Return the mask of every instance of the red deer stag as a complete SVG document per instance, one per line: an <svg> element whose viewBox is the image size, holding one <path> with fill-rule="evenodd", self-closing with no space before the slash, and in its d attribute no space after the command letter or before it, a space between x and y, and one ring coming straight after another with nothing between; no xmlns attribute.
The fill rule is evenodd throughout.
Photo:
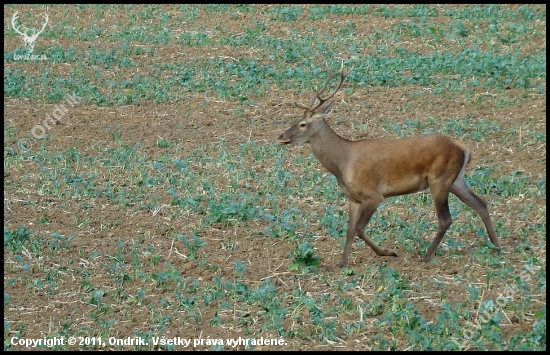
<svg viewBox="0 0 550 355"><path fill-rule="evenodd" d="M469 148L464 144L452 138L440 135L417 136L393 140L366 139L354 141L348 140L335 133L325 121L325 117L330 111L333 103L332 98L340 89L346 77L351 71L344 71L343 62L339 73L334 73L329 70L328 77L322 88L312 97L308 107L295 102L295 105L305 110L302 118L285 132L277 137L279 144L309 143L313 153L323 166L336 177L339 185L350 202L346 242L339 267L346 267L355 234L363 240L380 256L397 256L395 251L379 247L365 234L364 229L373 214L386 197L409 194L429 188L434 200L438 221L438 228L436 236L422 261L429 262L452 222L447 199L450 191L479 214L485 225L491 242L500 250L500 244L489 215L486 202L469 189L464 180L464 172L471 157ZM340 80L335 89L325 98L321 97L335 74L339 74Z"/></svg>

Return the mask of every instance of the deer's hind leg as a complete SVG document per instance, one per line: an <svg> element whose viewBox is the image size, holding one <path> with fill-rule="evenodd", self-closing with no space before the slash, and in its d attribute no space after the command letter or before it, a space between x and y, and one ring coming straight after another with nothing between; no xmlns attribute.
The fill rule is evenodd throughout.
<svg viewBox="0 0 550 355"><path fill-rule="evenodd" d="M488 210L486 202L472 191L466 184L462 174L458 177L451 187L450 191L458 197L462 201L473 209L482 219L487 230L490 240L497 248L501 248L501 246L491 220Z"/></svg>
<svg viewBox="0 0 550 355"><path fill-rule="evenodd" d="M435 206L436 211L438 219L438 230L435 238L432 243L423 260L424 262L428 262L432 260L433 255L443 239L446 232L452 223L452 219L450 213L448 202L448 196L449 190L444 186L436 186L438 187L431 186L431 192L434 200Z"/></svg>

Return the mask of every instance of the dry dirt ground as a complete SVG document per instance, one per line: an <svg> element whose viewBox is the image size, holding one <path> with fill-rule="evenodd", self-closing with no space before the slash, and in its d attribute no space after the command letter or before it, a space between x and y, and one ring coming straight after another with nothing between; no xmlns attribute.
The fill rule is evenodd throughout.
<svg viewBox="0 0 550 355"><path fill-rule="evenodd" d="M165 237L169 232L184 231L198 224L201 216L187 215L175 220L164 216L162 210L156 215L123 211L104 197L90 199L87 219L93 222L86 227L78 228L75 224L74 214L81 211L82 201L61 199L54 196L41 196L31 184L20 181L21 174L32 176L40 173L38 164L28 161L19 169L4 172L5 201L4 210L4 227L13 230L24 225L46 235L56 232L62 235L76 235L70 244L73 252L64 254L65 260L51 260L47 262L62 265L71 265L79 250L96 251L101 255L110 255L117 249L116 238L126 241L142 234L147 242L162 252L163 261L169 261L185 276L191 275L205 283L230 273L236 260L245 260L250 263L245 274L251 284L272 276L280 290L290 292L298 287L313 293L333 291L317 279L311 283L308 277L291 278L287 269L289 254L294 245L274 239L257 237L264 227L255 221L236 227L215 225L200 238L209 243L200 250L209 257L208 262L220 266L215 270L202 267L197 263L174 254L174 240ZM138 142L149 157L165 153L156 143L160 136L183 146L181 155L223 140L229 145L238 145L253 140L255 145L271 144L302 113L291 104L294 96L305 102L307 96L274 87L268 95L255 98L256 104L245 107L240 116L232 115L242 104L194 93L177 102L157 104L142 100L137 106L101 107L84 103L72 108L68 117L55 127L55 138L43 144L48 150L65 151L73 146L80 152L86 152L94 145L112 143L112 135L106 128L120 132L119 139L131 147ZM409 95L414 87L366 87L355 90L351 96L342 91L337 98L347 104L336 108L328 122L336 132L349 139L368 138L396 138L397 134L381 127L381 120L391 117L397 122L413 119L423 120L427 117L462 117L468 115L474 120L480 117L500 123L503 132L532 116L532 125L541 132L546 132L546 97L533 95L518 101L517 105L496 107L490 103L475 104L462 97L451 99L426 91L422 96ZM25 325L25 338L41 338L51 329L59 333L61 324L69 324L69 329L76 329L92 321L87 315L94 307L75 298L80 282L78 275L71 275L58 282L59 287L53 296L44 291L31 291L22 283L10 286L11 307L4 307L4 320ZM444 277L464 271L464 259L441 256L438 263L427 265L420 262L421 255L401 250L398 258L379 257L367 248L358 249L355 244L350 260L349 268L361 270L368 263L385 263L413 282L421 282L432 275ZM545 174L546 146L534 144L515 149L516 142L510 142L509 146L496 145L496 137L487 137L485 142L469 143L474 155L471 166L480 165L483 157L490 163L499 162L505 169L505 175L519 169L530 176ZM51 112L54 105L34 100L4 98L4 124L22 128L16 134L23 138L28 130L39 122L44 112ZM213 309L202 315L202 324L175 321L168 326L166 334L224 338L236 338L244 335L239 327L222 327L210 325L208 321L215 315ZM317 273L333 278L341 277L333 268L342 253L342 246L334 239L321 235L314 243L317 254L321 256L321 265ZM121 308L116 324L116 334L130 336L152 320L147 307L136 307L129 318L121 315L128 312ZM294 346L302 350L347 348L361 348L361 339L373 329L357 334L336 345L303 342ZM505 203L491 212L495 221L505 215L512 230L520 228L525 221L511 215ZM466 291L459 285L447 284L446 301L453 303L464 299ZM93 285L112 286L112 278L98 266L89 279ZM253 56L257 53L226 53L225 47L214 53L192 53L201 47L189 48L188 55ZM228 20L226 26L237 31L255 15L243 13L240 18ZM509 258L520 264L521 260L513 256L515 241L513 235L501 241ZM470 268L471 279L486 280L487 268ZM270 156L252 168L258 171L271 168ZM417 307L429 320L431 307L429 303L418 303ZM17 277L18 269L4 270L4 288L8 279ZM114 174L112 167L99 167L97 173L106 178ZM289 31L282 22L280 28L269 27L273 35L283 35ZM292 154L307 156L309 147L294 146ZM75 22L87 22L86 9L75 13ZM180 48L160 48L164 55L180 55ZM147 301L156 302L171 295L150 293ZM394 19L376 18L378 28L389 26ZM39 63L28 62L26 70L32 72L41 70ZM235 252L223 246L231 238L237 247ZM212 27L217 19L204 18L204 28ZM334 31L330 20L315 25ZM162 270L163 262L149 268L148 273ZM466 235L465 242L476 246L474 235ZM368 128L363 134L353 128L365 123ZM24 204L17 201L22 194L34 204ZM372 31L372 22L362 30L358 22L356 31ZM289 161L284 167L291 172L296 168ZM46 227L38 222L44 217L51 222ZM405 112L400 107L408 101L411 109ZM225 322L235 315L220 314ZM4 46L22 39L11 37ZM520 322L511 333L516 333L524 325ZM169 195L158 204L170 204ZM125 290L132 295L135 291L130 284ZM435 215L430 210L429 219L436 223ZM59 38L60 45L74 44ZM315 206L321 210L322 201L317 201ZM392 245L390 236L385 242L386 246ZM113 226L105 232L103 224ZM343 203L337 209L348 210ZM532 46L546 46L545 41ZM508 96L522 96L509 91ZM255 314L249 314L250 319L254 322ZM324 171L318 163L314 168ZM284 324L290 328L300 325Z"/></svg>

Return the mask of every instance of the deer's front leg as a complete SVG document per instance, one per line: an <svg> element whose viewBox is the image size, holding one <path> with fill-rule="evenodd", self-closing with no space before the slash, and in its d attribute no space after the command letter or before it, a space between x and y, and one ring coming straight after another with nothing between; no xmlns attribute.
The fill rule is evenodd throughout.
<svg viewBox="0 0 550 355"><path fill-rule="evenodd" d="M350 200L350 216L348 224L347 237L343 255L339 267L346 267L351 249L354 235L357 235L370 246L377 255L382 256L397 256L397 254L394 250L378 247L370 238L366 236L364 230L367 224L379 205L383 201L383 197L378 198L370 198L360 203L356 203Z"/></svg>
<svg viewBox="0 0 550 355"><path fill-rule="evenodd" d="M346 242L341 260L341 261L338 265L339 268L347 267L349 255L351 251L353 241L356 231L355 225L357 224L357 220L360 209L360 205L350 201L349 214L349 218L346 236Z"/></svg>

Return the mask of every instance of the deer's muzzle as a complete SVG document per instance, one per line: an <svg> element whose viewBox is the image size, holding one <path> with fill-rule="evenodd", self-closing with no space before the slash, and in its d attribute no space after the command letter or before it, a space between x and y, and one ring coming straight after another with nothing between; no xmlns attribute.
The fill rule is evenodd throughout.
<svg viewBox="0 0 550 355"><path fill-rule="evenodd" d="M282 134L277 137L277 139L278 143L284 145L288 144L292 141L290 139L286 139L282 136L284 135Z"/></svg>

